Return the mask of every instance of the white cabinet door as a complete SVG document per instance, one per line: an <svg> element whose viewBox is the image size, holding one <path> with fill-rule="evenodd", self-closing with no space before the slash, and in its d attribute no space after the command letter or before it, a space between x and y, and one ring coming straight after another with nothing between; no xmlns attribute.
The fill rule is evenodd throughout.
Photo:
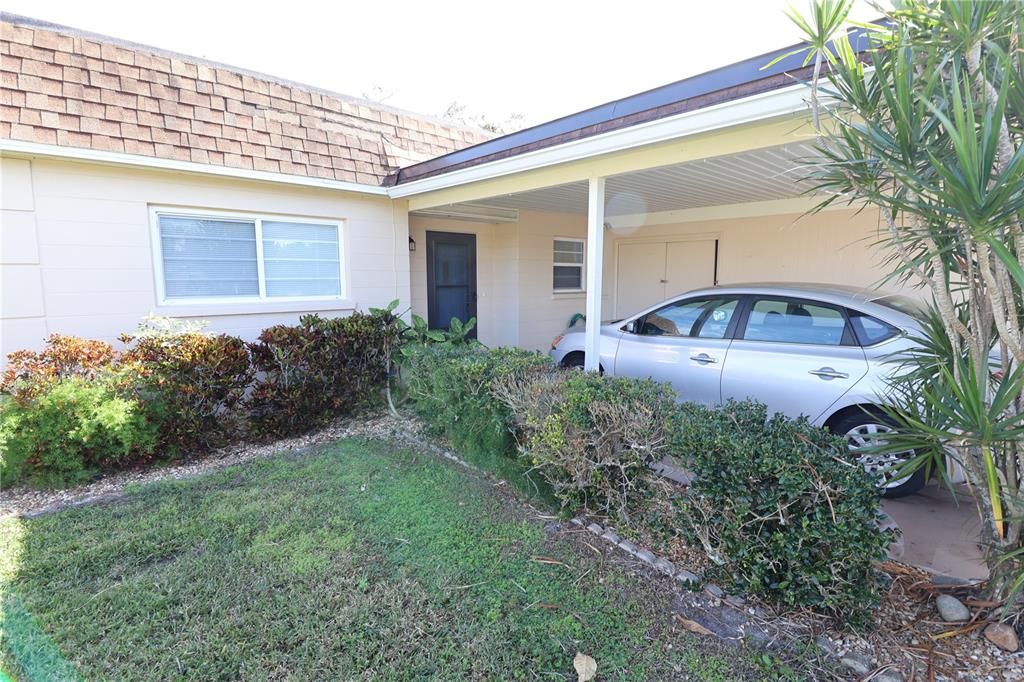
<svg viewBox="0 0 1024 682"><path fill-rule="evenodd" d="M714 285L715 271L716 243L713 239L699 241L680 241L667 243L665 289L665 298L670 297L696 289Z"/></svg>
<svg viewBox="0 0 1024 682"><path fill-rule="evenodd" d="M665 276L666 242L642 242L640 243L623 243L618 245L618 265L616 287L616 317L623 317L637 313L665 298Z"/></svg>
<svg viewBox="0 0 1024 682"><path fill-rule="evenodd" d="M683 241L623 242L617 246L616 317L624 317L636 313L667 298L692 290L713 285L715 276L716 240L685 240Z"/></svg>

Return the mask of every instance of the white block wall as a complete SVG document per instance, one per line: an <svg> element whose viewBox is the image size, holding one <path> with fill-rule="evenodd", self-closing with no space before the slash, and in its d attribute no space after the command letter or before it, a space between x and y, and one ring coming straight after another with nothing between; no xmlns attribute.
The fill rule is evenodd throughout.
<svg viewBox="0 0 1024 682"><path fill-rule="evenodd" d="M121 332L134 330L142 317L151 313L209 321L211 329L235 334L250 339L271 324L294 322L304 311L336 316L401 299L407 307L410 300L407 215L404 202L346 192L60 160L4 158L0 160L2 195L0 209L0 350L4 356L14 349L39 347L47 334L58 332L114 341ZM149 208L156 205L330 219L343 221L347 257L348 299L335 303L162 307L156 299Z"/></svg>

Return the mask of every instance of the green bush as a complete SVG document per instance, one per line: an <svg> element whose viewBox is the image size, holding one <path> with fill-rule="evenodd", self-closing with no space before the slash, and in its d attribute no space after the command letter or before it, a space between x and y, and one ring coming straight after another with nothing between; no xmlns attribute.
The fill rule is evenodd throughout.
<svg viewBox="0 0 1024 682"><path fill-rule="evenodd" d="M225 335L210 335L196 331L172 332L121 337L128 349L122 356L121 374L132 384L138 395L147 406L150 417L158 422L160 445L167 454L175 454L184 450L202 450L225 444L239 433L239 405L253 379L253 372L246 343L237 337Z"/></svg>
<svg viewBox="0 0 1024 682"><path fill-rule="evenodd" d="M281 436L305 431L371 402L378 397L387 377L391 352L397 345L401 329L398 319L387 309L368 314L357 312L347 317L327 319L314 315L303 316L297 326L278 325L264 330L256 342L249 345L253 365L258 374L247 404L251 425L255 435L263 437Z"/></svg>
<svg viewBox="0 0 1024 682"><path fill-rule="evenodd" d="M147 419L141 404L137 400L119 395L109 378L103 375L89 379L79 376L71 376L42 387L31 396L14 397L6 396L0 406L0 481L6 486L21 480L38 487L58 487L82 482L94 475L99 469L150 458L156 441L156 427Z"/></svg>
<svg viewBox="0 0 1024 682"><path fill-rule="evenodd" d="M583 508L614 518L621 524L630 525L636 522L636 513L649 506L658 489L664 489L668 484L649 468L669 453L671 417L675 408L674 393L668 385L648 380L616 378L570 370L515 383L502 381L495 392L516 416L515 423L521 443L531 462L550 485L563 507L572 511Z"/></svg>
<svg viewBox="0 0 1024 682"><path fill-rule="evenodd" d="M452 345L446 344L414 345L403 353L403 376L418 413L438 432L444 434L458 450L470 456L490 452L513 454L515 443L511 433L512 415L509 409L492 395L491 390L496 381L528 375L538 369L551 367L550 359L540 353L511 348L487 349L478 344Z"/></svg>
<svg viewBox="0 0 1024 682"><path fill-rule="evenodd" d="M792 420L778 414L769 418L764 404L731 402L716 410L688 404L679 408L674 438L677 451L685 454L695 477L688 494L676 498L681 528L693 543L702 545L719 573L747 592L774 600L788 607L806 607L837 616L854 625L865 624L878 597L874 562L883 560L892 534L879 529L879 499L874 481L849 458L844 442L823 429L813 427L804 419Z"/></svg>

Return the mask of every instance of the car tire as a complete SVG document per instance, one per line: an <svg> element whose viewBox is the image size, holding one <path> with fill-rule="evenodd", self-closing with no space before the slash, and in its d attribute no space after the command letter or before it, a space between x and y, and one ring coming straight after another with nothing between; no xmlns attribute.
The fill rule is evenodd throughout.
<svg viewBox="0 0 1024 682"><path fill-rule="evenodd" d="M577 351L569 354L562 360L561 365L563 368L572 369L583 369L585 362L585 357L583 353Z"/></svg>
<svg viewBox="0 0 1024 682"><path fill-rule="evenodd" d="M906 461L907 457L901 458L898 454L886 455L876 455L866 454L858 457L856 453L858 446L862 447L873 437L892 429L893 422L880 411L857 410L839 419L830 425L830 430L835 434L845 439L852 455L868 472L879 478L879 489L882 497L890 499L903 497L919 492L926 482L926 475L923 468L919 468L909 475L893 480L883 472L902 461ZM907 454L913 455L912 451Z"/></svg>

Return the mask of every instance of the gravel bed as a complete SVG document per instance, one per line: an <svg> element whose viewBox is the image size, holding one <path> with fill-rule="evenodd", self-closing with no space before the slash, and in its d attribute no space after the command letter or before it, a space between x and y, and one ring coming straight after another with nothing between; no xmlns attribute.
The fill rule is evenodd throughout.
<svg viewBox="0 0 1024 682"><path fill-rule="evenodd" d="M113 473L81 486L59 490L41 490L25 487L14 487L0 491L0 518L16 515L32 516L75 506L112 500L120 496L128 485L167 479L183 479L237 464L298 450L348 437L390 438L412 444L409 437L421 431L420 423L410 418L396 418L387 413L363 415L340 419L321 429L310 433L265 444L233 444L196 458L189 458L169 465Z"/></svg>

